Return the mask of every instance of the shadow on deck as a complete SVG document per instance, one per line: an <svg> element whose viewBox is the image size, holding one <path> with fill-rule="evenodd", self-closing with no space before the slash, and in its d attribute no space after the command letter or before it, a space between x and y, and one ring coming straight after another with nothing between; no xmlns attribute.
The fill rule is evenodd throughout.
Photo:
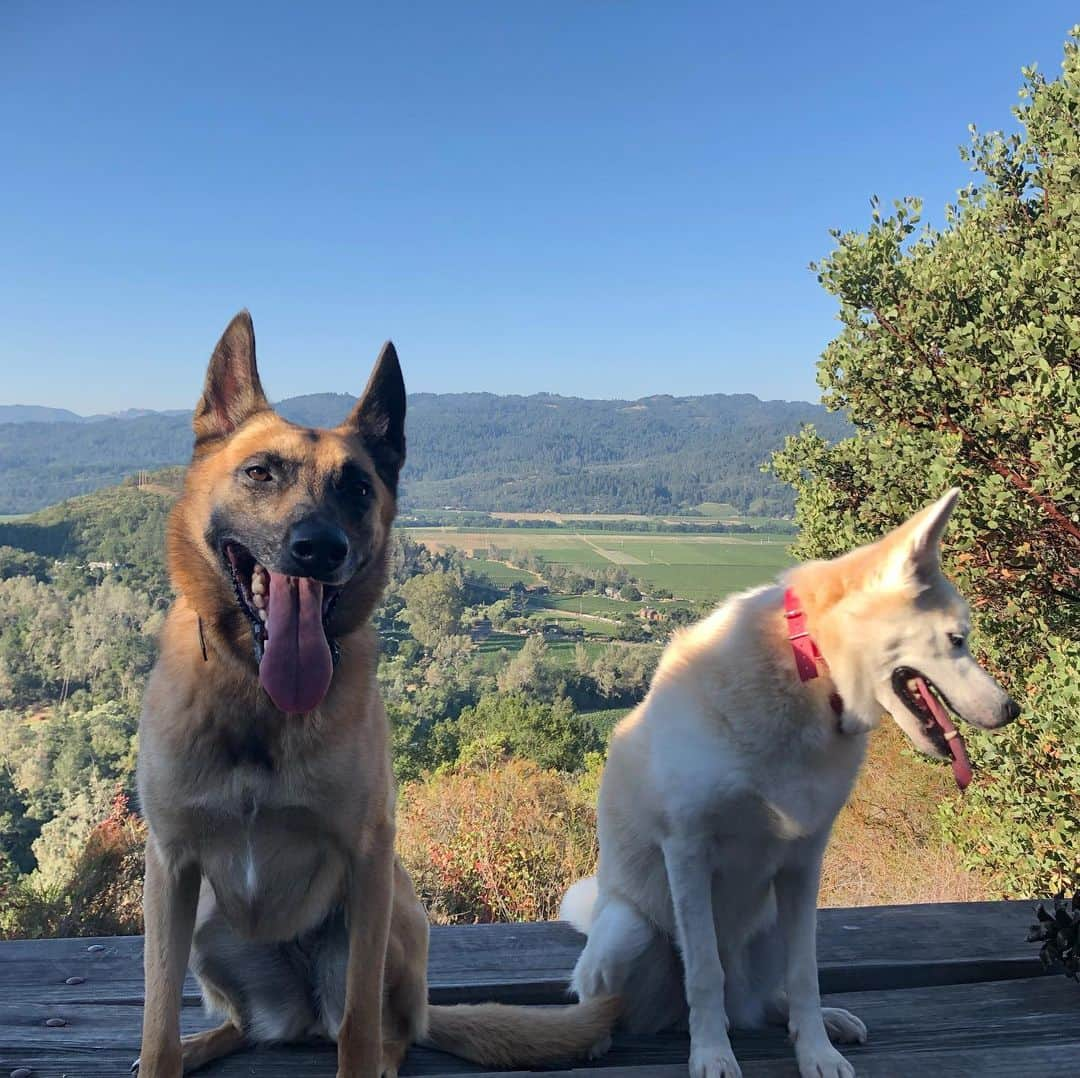
<svg viewBox="0 0 1080 1078"><path fill-rule="evenodd" d="M972 1075L1074 1076L1080 1074L1080 988L1059 976L1044 976L1034 947L1024 942L1031 904L1014 902L820 910L818 940L822 988L831 1004L853 1009L870 1027L869 1044L843 1049L862 1078L948 1078ZM124 1075L137 1054L143 994L141 937L10 942L0 944L0 1076L27 1067L34 1078ZM564 1002L567 979L584 939L563 923L441 927L432 931L430 963L431 999L439 1003L488 1001L536 1004ZM560 1072L567 1078L673 1078L687 1074L688 1045L684 1035L617 1037L610 1055L592 1065ZM329 1045L246 1051L205 1068L206 1078L298 1078L336 1073L333 1047ZM791 1048L782 1032L736 1033L732 1039L746 1078L796 1076ZM401 1075L476 1075L490 1072L438 1052L413 1048ZM185 985L184 1032L207 1027L194 981Z"/></svg>

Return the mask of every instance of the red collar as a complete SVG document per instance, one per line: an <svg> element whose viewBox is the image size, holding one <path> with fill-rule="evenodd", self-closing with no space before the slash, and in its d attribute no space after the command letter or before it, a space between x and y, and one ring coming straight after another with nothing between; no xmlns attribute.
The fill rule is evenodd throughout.
<svg viewBox="0 0 1080 1078"><path fill-rule="evenodd" d="M784 594L785 617L788 621L789 629L788 637L792 647L797 671L801 681L805 682L818 677L822 666L827 672L828 665L810 634L807 625L807 618L793 589L789 587ZM829 697L830 705L837 716L842 715L843 703L839 694L834 690Z"/></svg>

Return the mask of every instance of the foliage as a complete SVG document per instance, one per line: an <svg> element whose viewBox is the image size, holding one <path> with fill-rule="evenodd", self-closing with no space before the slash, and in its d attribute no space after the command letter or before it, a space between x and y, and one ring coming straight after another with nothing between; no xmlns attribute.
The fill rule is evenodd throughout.
<svg viewBox="0 0 1080 1078"><path fill-rule="evenodd" d="M1002 735L968 740L973 763L978 771L992 778L978 786L976 796L946 803L942 814L949 834L957 841L969 864L991 868L999 892L1014 898L1075 888L1080 877L1080 693L1080 646L1074 641L1051 649L1027 674L1026 713Z"/></svg>
<svg viewBox="0 0 1080 1078"><path fill-rule="evenodd" d="M1041 902L1036 908L1037 923L1029 929L1028 942L1041 942L1040 959L1046 969L1062 966L1065 976L1080 982L1080 894L1074 895L1070 903L1066 903L1063 893L1054 898L1051 912Z"/></svg>
<svg viewBox="0 0 1080 1078"><path fill-rule="evenodd" d="M0 542L50 559L67 559L91 571L86 583L101 579L106 564L113 578L148 594L153 603L164 606L171 595L163 559L165 524L171 503L168 484L170 476L158 472L153 491L122 485L70 500L41 511L24 520L0 524ZM0 571L0 577L13 574Z"/></svg>
<svg viewBox="0 0 1080 1078"><path fill-rule="evenodd" d="M9 546L0 546L0 580L6 580L15 577L29 577L42 583L48 579L48 563L46 559L35 553Z"/></svg>
<svg viewBox="0 0 1080 1078"><path fill-rule="evenodd" d="M476 705L463 711L454 730L458 758L466 762L472 759L494 759L508 755L532 760L544 769L574 772L584 767L586 755L602 748L594 727L578 717L572 704L564 698L557 698L551 704L519 693L483 696Z"/></svg>
<svg viewBox="0 0 1080 1078"><path fill-rule="evenodd" d="M979 177L948 210L945 229L918 234L919 202L905 199L887 216L874 201L870 228L865 233L834 234L838 246L818 268L819 280L839 301L843 330L826 350L818 370L827 406L848 411L857 429L854 437L832 444L811 430L789 439L772 464L777 475L797 487L798 555L829 556L877 536L954 483L964 490L949 533L948 570L973 602L977 629L974 645L1011 690L1023 698L1026 716L992 741L976 734L970 740L983 779L947 811L944 822L970 862L996 873L1003 893L1051 892L1080 883L1076 848L1080 757L1067 748L1076 730L1077 652L1065 643L1080 636L1080 393L1076 376L1080 360L1080 39L1066 45L1063 77L1051 82L1029 69L1015 114L1023 130L1015 135L973 133L967 156Z"/></svg>
<svg viewBox="0 0 1080 1078"><path fill-rule="evenodd" d="M401 792L397 847L422 899L436 923L553 920L567 885L595 870L596 849L595 801L582 795L571 777L542 770L531 760L512 759L502 763L459 767L431 778L427 783L408 783Z"/></svg>
<svg viewBox="0 0 1080 1078"><path fill-rule="evenodd" d="M30 848L40 832L40 825L29 816L25 799L13 780L11 772L7 766L0 766L0 885L11 882L20 875L28 873L36 866Z"/></svg>
<svg viewBox="0 0 1080 1078"><path fill-rule="evenodd" d="M156 653L154 637L163 615L143 593L113 579L73 594L70 586L21 576L0 581L0 707L23 707L50 700L63 701L80 690L97 699L114 699L134 710L137 706L144 680Z"/></svg>
<svg viewBox="0 0 1080 1078"><path fill-rule="evenodd" d="M548 649L541 635L533 635L528 638L522 648L511 658L497 675L497 684L500 691L506 693L516 693L531 691L541 696L549 696L553 690L552 679L553 672L548 659Z"/></svg>
<svg viewBox="0 0 1080 1078"><path fill-rule="evenodd" d="M80 851L85 845L90 834L107 813L115 795L114 784L95 777L88 780L82 788L73 792L43 826L32 847L37 867L34 875L37 882L48 887L56 887L64 884Z"/></svg>
<svg viewBox="0 0 1080 1078"><path fill-rule="evenodd" d="M460 579L448 572L434 571L412 577L400 590L405 601L404 617L414 638L427 648L435 648L444 637L458 633L464 608L464 590Z"/></svg>
<svg viewBox="0 0 1080 1078"><path fill-rule="evenodd" d="M130 809L125 794L115 794L102 822L91 828L60 881L51 884L36 875L0 887L0 938L134 935L142 931L142 888L145 838L145 825Z"/></svg>

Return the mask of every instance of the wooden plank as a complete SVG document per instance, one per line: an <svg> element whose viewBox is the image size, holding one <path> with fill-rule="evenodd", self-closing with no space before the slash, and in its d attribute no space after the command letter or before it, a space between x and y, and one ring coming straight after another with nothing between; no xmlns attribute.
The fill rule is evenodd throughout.
<svg viewBox="0 0 1080 1078"><path fill-rule="evenodd" d="M868 1023L870 1043L844 1049L860 1076L899 1078L920 1073L948 1078L974 1074L1075 1075L1080 1054L1080 989L1061 977L844 994L827 998L830 1004L850 1007ZM122 1074L137 1051L140 1011L131 1005L36 1005L5 1002L0 1005L0 1075L22 1065L33 1068L34 1078ZM611 1053L594 1066L563 1073L565 1077L630 1078L685 1076L688 1045L684 1035L668 1034L655 1037L617 1037ZM206 1068L207 1078L277 1078L334 1075L334 1055L331 1046L301 1046L243 1053ZM733 1041L747 1078L795 1075L791 1048L781 1030L735 1032ZM413 1049L401 1076L491 1074L441 1053ZM184 1030L202 1029L206 1020L198 1009L185 1007ZM43 1026L46 1017L63 1017L68 1024L56 1030Z"/></svg>
<svg viewBox="0 0 1080 1078"><path fill-rule="evenodd" d="M857 1078L908 1078L915 1075L926 1075L930 1078L971 1078L976 1075L992 1078L1076 1078L1077 1068L1075 1056L1056 1047L1023 1046L976 1050L948 1059L939 1052L914 1052L860 1055L857 1066ZM592 1067L559 1071L560 1078L687 1078L686 1063L675 1064L628 1066L599 1069ZM743 1078L798 1078L798 1071L793 1059L789 1060L748 1061L742 1065ZM480 1074L472 1078L535 1078L535 1071L499 1071Z"/></svg>
<svg viewBox="0 0 1080 1078"><path fill-rule="evenodd" d="M819 950L823 991L842 991L941 984L1035 976L1042 972L1034 948L1024 940L1032 909L1029 903L1014 902L819 910ZM565 923L437 927L433 929L429 969L432 1002L474 1002L489 999L520 1004L562 1001L570 974L584 939ZM103 939L13 941L0 944L0 994L49 1002L106 1002L140 1004L143 998L141 937L118 937ZM184 998L191 1004L199 1000L195 981L187 979ZM74 975L86 978L82 984L70 987L63 982ZM105 951L92 955L86 948L97 943Z"/></svg>
<svg viewBox="0 0 1080 1078"><path fill-rule="evenodd" d="M1045 972L1037 959L1037 949L1026 941L1027 928L1034 922L1033 901L953 903L818 910L818 947L822 992L849 992L881 988L929 986L1038 976Z"/></svg>

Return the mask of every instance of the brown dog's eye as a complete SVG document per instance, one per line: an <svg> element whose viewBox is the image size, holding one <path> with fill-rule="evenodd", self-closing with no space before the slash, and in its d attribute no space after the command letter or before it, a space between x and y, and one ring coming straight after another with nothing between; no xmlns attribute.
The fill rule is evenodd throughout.
<svg viewBox="0 0 1080 1078"><path fill-rule="evenodd" d="M271 473L264 467L256 465L250 467L245 470L245 474L251 479L258 482L267 482L271 480Z"/></svg>
<svg viewBox="0 0 1080 1078"><path fill-rule="evenodd" d="M348 463L342 471L334 480L334 485L337 491L347 498L362 500L370 498L373 492L371 481L360 469Z"/></svg>

